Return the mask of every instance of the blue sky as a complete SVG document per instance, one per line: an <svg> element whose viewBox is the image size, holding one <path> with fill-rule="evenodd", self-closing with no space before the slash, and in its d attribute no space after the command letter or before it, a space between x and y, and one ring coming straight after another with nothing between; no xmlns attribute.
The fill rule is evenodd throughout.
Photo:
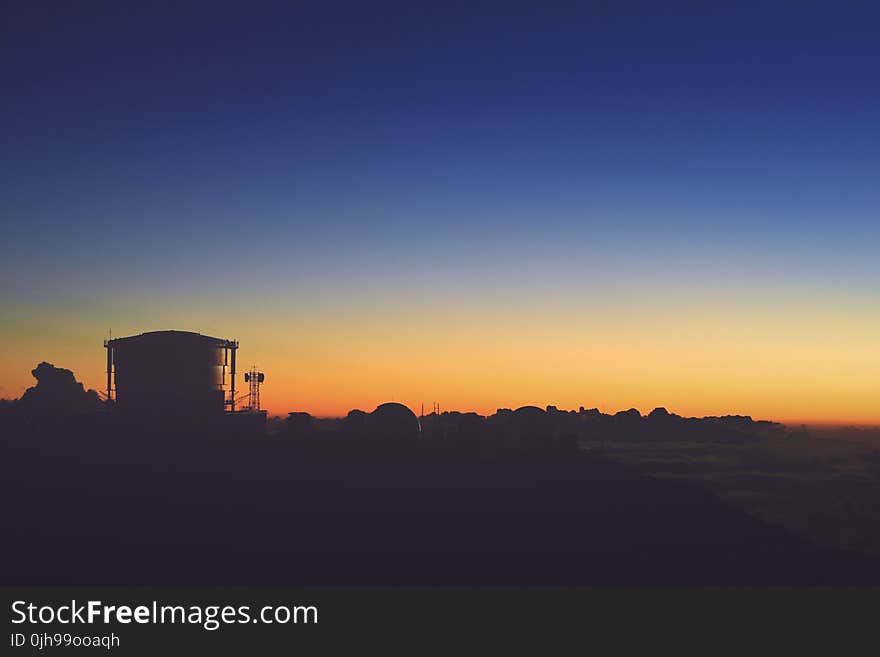
<svg viewBox="0 0 880 657"><path fill-rule="evenodd" d="M880 47L875 36L880 10L870 3L659 3L156 3L133 8L115 2L47 6L22 2L5 4L0 37L4 42L0 216L3 221L4 311L38 320L43 309L78 308L103 327L132 305L161 317L165 306L191 306L208 326L223 324L209 305L234 299L233 307L271 313L274 304L303 304L305 309L369 300L378 304L430 295L448 305L527 294L534 299L670 298L719 299L744 306L771 293L799 299L799 312L815 317L843 297L865 306L877 303L880 267L877 263L880 150Z"/></svg>

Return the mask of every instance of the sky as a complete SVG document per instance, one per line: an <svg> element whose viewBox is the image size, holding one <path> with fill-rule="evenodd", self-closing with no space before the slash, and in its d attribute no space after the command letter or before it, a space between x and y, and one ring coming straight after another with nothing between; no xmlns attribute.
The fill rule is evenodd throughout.
<svg viewBox="0 0 880 657"><path fill-rule="evenodd" d="M880 101L879 6L867 3L536 2L349 3L323 1L290 3L4 3L1 20L0 269L0 397L16 397L34 381L29 372L42 359L72 370L87 387L104 387L104 338L161 329L191 330L240 341L239 362L265 370L264 404L273 414L300 410L327 417L389 401L485 413L526 404L649 411L657 405L685 415L743 414L789 422L880 424Z"/></svg>

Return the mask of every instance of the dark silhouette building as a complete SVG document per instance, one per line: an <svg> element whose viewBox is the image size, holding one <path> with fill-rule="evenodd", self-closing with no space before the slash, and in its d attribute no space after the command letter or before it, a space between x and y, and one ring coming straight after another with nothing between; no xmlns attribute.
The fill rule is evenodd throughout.
<svg viewBox="0 0 880 657"><path fill-rule="evenodd" d="M115 416L121 421L151 429L197 431L206 436L240 435L247 436L266 434L266 413L253 407L253 402L240 411L236 410L236 355L239 342L186 331L165 330L104 341L107 352L107 395L112 401Z"/></svg>
<svg viewBox="0 0 880 657"><path fill-rule="evenodd" d="M108 397L115 399L115 407L120 411L140 414L197 415L221 414L228 405L234 411L235 389L235 356L238 345L236 341L217 338L190 332L169 330L150 332L106 341ZM230 396L227 400L225 387L227 366L229 371Z"/></svg>
<svg viewBox="0 0 880 657"><path fill-rule="evenodd" d="M405 405L393 402L380 404L367 418L367 427L377 436L390 439L400 438L404 439L416 437L420 431L419 421L415 414Z"/></svg>

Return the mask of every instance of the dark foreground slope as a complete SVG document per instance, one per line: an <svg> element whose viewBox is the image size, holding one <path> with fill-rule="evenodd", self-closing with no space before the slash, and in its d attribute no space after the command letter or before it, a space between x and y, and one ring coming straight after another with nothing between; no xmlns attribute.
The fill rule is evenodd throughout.
<svg viewBox="0 0 880 657"><path fill-rule="evenodd" d="M65 437L62 430L51 437L9 438L4 446L2 506L4 533L0 582L7 584L263 584L267 585L394 584L611 585L880 584L879 563L861 555L822 549L729 507L712 494L693 486L643 477L625 467L588 454L520 453L482 462L444 459L419 451L346 450L344 442L318 453L280 439L244 441L146 436Z"/></svg>

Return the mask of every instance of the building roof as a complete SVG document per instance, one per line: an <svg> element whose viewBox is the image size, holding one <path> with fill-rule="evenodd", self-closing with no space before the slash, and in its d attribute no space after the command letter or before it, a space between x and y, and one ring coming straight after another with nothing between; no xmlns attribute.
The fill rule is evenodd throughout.
<svg viewBox="0 0 880 657"><path fill-rule="evenodd" d="M105 346L116 346L125 344L158 341L193 342L199 342L219 347L236 347L238 346L236 341L209 336L194 332L187 331L167 330L160 331L152 331L125 337L112 339L105 342Z"/></svg>

